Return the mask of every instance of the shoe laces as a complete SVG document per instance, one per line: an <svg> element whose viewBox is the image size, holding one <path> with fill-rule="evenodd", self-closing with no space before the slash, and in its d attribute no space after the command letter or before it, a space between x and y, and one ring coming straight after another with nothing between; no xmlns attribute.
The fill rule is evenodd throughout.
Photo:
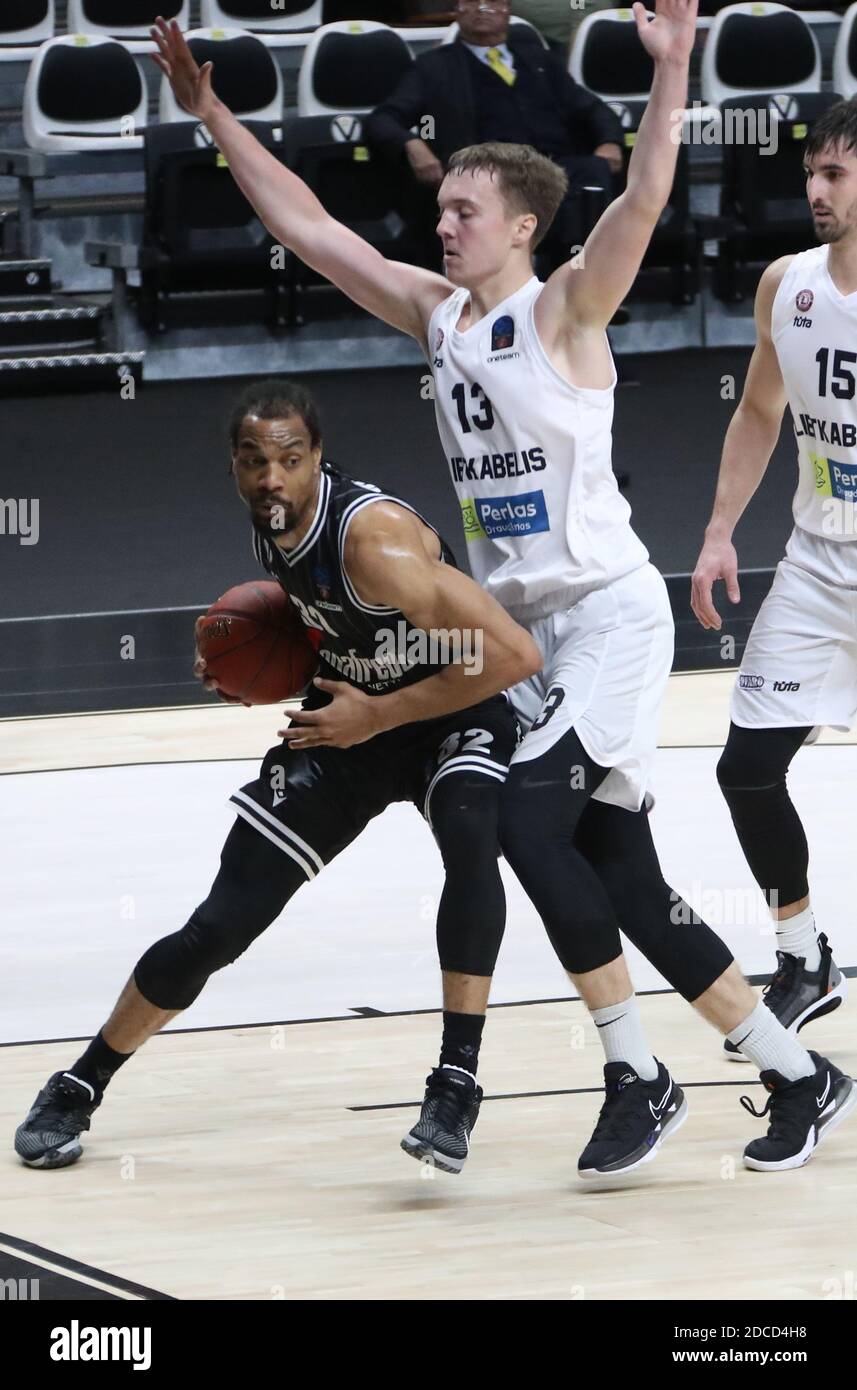
<svg viewBox="0 0 857 1390"><path fill-rule="evenodd" d="M636 1081L623 1085L618 1081L607 1082L606 1094L591 1141L620 1139L635 1128L638 1115L645 1104L643 1089L638 1078Z"/></svg>
<svg viewBox="0 0 857 1390"><path fill-rule="evenodd" d="M60 1078L51 1082L45 1104L39 1109L38 1116L39 1125L45 1129L49 1124L55 1128L64 1129L70 1125L74 1128L89 1127L89 1118L91 1111L95 1106L82 1096L79 1088L65 1078Z"/></svg>
<svg viewBox="0 0 857 1390"><path fill-rule="evenodd" d="M804 1100L806 1093L806 1082L811 1082L814 1093L815 1077L787 1084L782 1087L770 1090L767 1102L761 1111L756 1109L750 1097L744 1096L739 1097L741 1105L750 1113L760 1119L770 1114L768 1138L790 1140L804 1135L806 1130L806 1108Z"/></svg>
<svg viewBox="0 0 857 1390"><path fill-rule="evenodd" d="M778 968L763 989L762 996L764 1001L768 1008L775 1012L777 1004L791 993L795 984L798 971L804 965L803 957L799 958L781 951L777 951Z"/></svg>
<svg viewBox="0 0 857 1390"><path fill-rule="evenodd" d="M471 1087L454 1083L434 1073L426 1080L433 1104L433 1118L443 1127L451 1132L455 1131L463 1119L472 1096Z"/></svg>

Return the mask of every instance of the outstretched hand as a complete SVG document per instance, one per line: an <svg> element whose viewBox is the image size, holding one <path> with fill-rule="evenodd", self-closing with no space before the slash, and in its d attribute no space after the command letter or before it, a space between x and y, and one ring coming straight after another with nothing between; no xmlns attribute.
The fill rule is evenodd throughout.
<svg viewBox="0 0 857 1390"><path fill-rule="evenodd" d="M654 61L688 62L695 41L698 0L656 0L655 18L650 21L644 5L638 1L633 6L633 12L641 42Z"/></svg>
<svg viewBox="0 0 857 1390"><path fill-rule="evenodd" d="M150 33L159 50L158 54L152 55L152 59L168 80L179 104L192 115L203 121L210 112L215 99L211 83L212 62L208 61L199 69L177 20L167 21L159 15Z"/></svg>

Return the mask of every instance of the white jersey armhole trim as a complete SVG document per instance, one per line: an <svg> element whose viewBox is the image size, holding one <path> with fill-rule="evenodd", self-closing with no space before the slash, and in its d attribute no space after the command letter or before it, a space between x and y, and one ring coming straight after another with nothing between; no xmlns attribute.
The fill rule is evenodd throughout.
<svg viewBox="0 0 857 1390"><path fill-rule="evenodd" d="M346 568L344 554L347 532L351 522L358 511L369 505L382 501L391 502L408 510L441 539L439 534L433 526L423 518L417 510L401 499L384 493L380 493L376 496L357 498L347 507L341 519L339 534L339 545L340 567L346 591L351 602L362 611L371 614L390 614L399 611L396 607L381 605L371 605L361 599L351 581ZM442 540L441 542L440 563L444 562Z"/></svg>

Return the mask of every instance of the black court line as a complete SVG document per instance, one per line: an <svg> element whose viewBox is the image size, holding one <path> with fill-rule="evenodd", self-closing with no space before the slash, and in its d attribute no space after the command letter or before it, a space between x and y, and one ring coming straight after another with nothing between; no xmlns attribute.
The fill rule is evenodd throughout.
<svg viewBox="0 0 857 1390"><path fill-rule="evenodd" d="M416 1017L443 1013L443 1007L385 1011L366 1005L352 1007L347 1014L262 1022L236 1023L164 1030L154 1036L168 1037L174 1035L205 1033L220 1031L250 1031L257 1029L279 1027L297 1027L311 1024L379 1018ZM489 1010L535 1006L546 1004L582 1004L581 996L560 996L556 997L508 1001L488 1004ZM17 1047L89 1042L94 1035L88 1034L79 1036L6 1041L0 1042L0 1048ZM636 997L645 997L677 994L675 988L661 988L635 991ZM766 983L770 976L769 972L745 976L749 984L758 985ZM857 966L840 967L840 974L850 978L857 977Z"/></svg>
<svg viewBox="0 0 857 1390"><path fill-rule="evenodd" d="M252 763L258 765L261 760L259 755L246 757L218 757L160 761L149 759L128 762L71 766L60 768L34 768L14 770L0 770L0 776L59 775L67 772L84 770L111 771L125 768L144 767L158 768L205 765L215 763Z"/></svg>
<svg viewBox="0 0 857 1390"><path fill-rule="evenodd" d="M511 1093L484 1094L482 1102L497 1100L550 1097L586 1094L604 1094L604 1085L594 1087L553 1089ZM409 1101L347 1106L348 1111L359 1112L389 1110L405 1108L418 1108L423 1104L422 1099ZM676 1082L684 1089L695 1088L761 1085L761 1079L739 1080L733 1081Z"/></svg>
<svg viewBox="0 0 857 1390"><path fill-rule="evenodd" d="M22 1239L0 1232L0 1245L6 1245L22 1255L45 1261L71 1274L84 1275L108 1286L130 1294L139 1300L178 1301L175 1297L90 1266Z"/></svg>
<svg viewBox="0 0 857 1390"><path fill-rule="evenodd" d="M87 770L110 771L116 769L139 767L174 767L204 765L213 763L242 762L258 763L262 760L258 755L253 756L196 758L173 760L162 760L144 759L128 762L77 765L59 768L36 768L13 770L0 769L0 776L20 776L58 774L74 771ZM707 743L694 743L671 743L658 745L658 751L686 751L723 749L725 742ZM857 736L853 742L815 743L806 747L826 750L857 747ZM72 715L38 716L48 718L63 718L80 717ZM107 713L133 713L137 711L111 711ZM195 709L200 707L188 706Z"/></svg>

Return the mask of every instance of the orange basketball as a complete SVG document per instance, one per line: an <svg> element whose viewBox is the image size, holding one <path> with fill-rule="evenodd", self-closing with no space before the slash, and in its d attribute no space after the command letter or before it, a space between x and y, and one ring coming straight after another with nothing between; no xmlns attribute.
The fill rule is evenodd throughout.
<svg viewBox="0 0 857 1390"><path fill-rule="evenodd" d="M209 608L200 625L197 639L200 653L206 663L206 674L213 678L224 693L250 704L275 703L298 696L316 673L318 658L301 618L280 585L272 581L250 581L231 588Z"/></svg>

